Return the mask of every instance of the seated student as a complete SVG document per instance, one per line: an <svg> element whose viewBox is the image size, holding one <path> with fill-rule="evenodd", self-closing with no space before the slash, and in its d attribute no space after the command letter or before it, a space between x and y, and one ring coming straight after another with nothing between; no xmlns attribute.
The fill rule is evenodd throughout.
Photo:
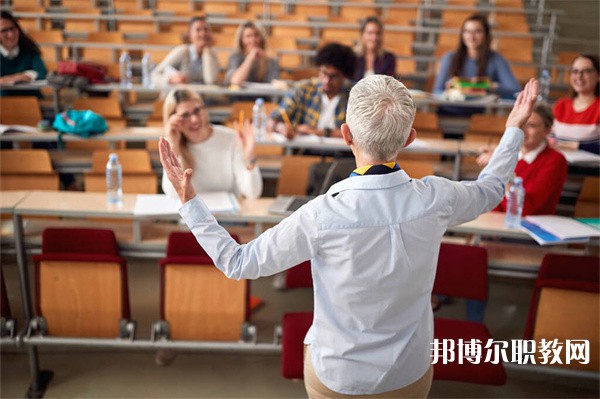
<svg viewBox="0 0 600 399"><path fill-rule="evenodd" d="M12 14L3 10L0 13L0 83L5 84L12 84L22 82L29 82L37 80L42 80L46 78L47 70L41 57L41 53L37 44L26 34L22 30L19 24ZM6 90L1 90L0 95L40 95L39 91L28 92L24 91Z"/></svg>
<svg viewBox="0 0 600 399"><path fill-rule="evenodd" d="M514 169L523 139L522 127L529 116L537 95L537 83L533 80L526 85L507 120L505 132L491 160L475 182L457 182L432 176L421 179L411 179L396 161L400 151L415 139L416 133L412 128L416 107L408 90L397 79L382 75L372 75L358 82L351 91L348 102L347 121L341 128L344 140L355 156L357 168L352 176L332 186L326 194L317 197L249 243L240 246L218 223L194 190L191 180L197 171L182 168L165 140L160 140L160 156L165 174L176 190L182 203L181 216L219 270L233 279L254 279L275 274L310 259L314 286L314 320L305 338L304 381L309 398L363 398L376 393L379 398L427 397L432 382L431 345L433 338L433 318L430 300L442 236L448 227L469 221L490 210L501 200L505 186Z"/></svg>
<svg viewBox="0 0 600 399"><path fill-rule="evenodd" d="M524 127L525 137L519 156L519 160L515 169L515 175L523 178L523 183L525 190L525 200L523 210L523 215L532 215L555 214L564 183L567 177L568 167L567 161L563 155L548 145L548 137L552 129L553 121L552 109L547 104L537 103L531 116ZM491 155L491 149L485 149L476 161L482 166L486 166ZM501 202L494 211L506 212L507 200L505 196Z"/></svg>
<svg viewBox="0 0 600 399"><path fill-rule="evenodd" d="M383 49L383 24L379 18L375 16L369 16L363 22L361 26L361 36L359 44L355 47L355 52L357 56L357 66L354 75L354 80L357 81L372 74L382 74L394 77L396 74L395 70L396 64L396 56L392 53Z"/></svg>
<svg viewBox="0 0 600 399"><path fill-rule="evenodd" d="M356 57L350 47L336 43L328 43L318 50L314 61L319 69L319 77L297 82L281 101L278 108L271 114L268 129L281 133L292 139L296 134L341 137L340 127L345 120L348 97L351 86L350 78L353 76L356 63ZM288 125L282 114L286 114L292 126Z"/></svg>
<svg viewBox="0 0 600 399"><path fill-rule="evenodd" d="M557 144L560 148L569 149L580 149L600 154L600 106L599 93L600 87L599 60L597 56L591 55L579 55L572 63L570 71L570 83L573 97L560 99L554 106L555 119L553 129L554 137L559 140Z"/></svg>
<svg viewBox="0 0 600 399"><path fill-rule="evenodd" d="M238 85L246 81L253 82L264 82L268 83L279 77L279 65L277 59L268 57L266 53L266 34L262 26L255 22L247 21L238 28L235 39L235 52L231 54L228 61L227 70L225 77L225 84L231 84Z"/></svg>
<svg viewBox="0 0 600 399"><path fill-rule="evenodd" d="M197 93L187 90L172 90L165 99L163 109L163 119L165 126L165 136L182 163L188 167L192 167L197 172L194 176L193 183L195 190L199 192L216 191L227 191L252 199L260 197L263 187L261 173L256 164L255 144L252 129L245 130L245 134L238 137L235 131L223 126L210 124L208 113L202 99ZM163 174L162 188L167 195L176 197L176 192Z"/></svg>
<svg viewBox="0 0 600 399"><path fill-rule="evenodd" d="M438 94L443 93L446 88L446 82L454 77L487 77L497 86L493 91L501 97L513 99L515 94L520 90L520 84L514 76L506 59L502 55L490 49L491 41L491 34L489 24L485 15L473 14L463 22L458 46L455 51L446 53L441 60L439 70L435 80L433 91Z"/></svg>
<svg viewBox="0 0 600 399"><path fill-rule="evenodd" d="M197 83L212 84L217 83L219 69L219 65L217 57L212 47L213 43L211 28L205 16L191 18L189 25L189 38L190 44L179 45L169 52L169 53L161 63L155 67L152 73L152 81L155 86L165 86L169 84Z"/></svg>

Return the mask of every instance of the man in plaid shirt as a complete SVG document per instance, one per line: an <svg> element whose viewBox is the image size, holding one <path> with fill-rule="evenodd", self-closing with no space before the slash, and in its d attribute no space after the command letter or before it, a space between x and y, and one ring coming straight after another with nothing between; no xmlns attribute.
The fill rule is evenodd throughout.
<svg viewBox="0 0 600 399"><path fill-rule="evenodd" d="M315 62L320 71L318 77L297 82L288 94L284 97L279 106L271 115L270 129L280 133L291 139L297 134L309 134L327 137L341 137L340 127L345 121L348 97L352 84L350 80L353 75L356 64L356 57L350 47L336 43L330 43L319 49L315 58Z"/></svg>

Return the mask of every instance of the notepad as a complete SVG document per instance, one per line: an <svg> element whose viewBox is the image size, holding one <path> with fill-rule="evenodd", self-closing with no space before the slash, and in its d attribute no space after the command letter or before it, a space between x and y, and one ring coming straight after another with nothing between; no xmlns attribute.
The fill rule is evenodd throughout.
<svg viewBox="0 0 600 399"><path fill-rule="evenodd" d="M136 196L136 201L133 213L137 216L174 216L179 215L179 209L182 203L177 199L171 198L164 194L140 194ZM200 197L207 206L211 213L230 213L240 211L239 203L234 195L229 192L207 192L200 194Z"/></svg>
<svg viewBox="0 0 600 399"><path fill-rule="evenodd" d="M595 229L574 219L560 216L550 215L542 215L538 216L528 216L522 222L522 226L529 235L540 245L550 245L559 244L588 242L591 237L600 237L600 230Z"/></svg>

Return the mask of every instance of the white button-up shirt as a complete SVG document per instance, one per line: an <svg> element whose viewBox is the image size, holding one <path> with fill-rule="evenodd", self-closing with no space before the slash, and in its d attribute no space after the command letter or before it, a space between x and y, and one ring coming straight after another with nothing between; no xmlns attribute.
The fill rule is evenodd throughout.
<svg viewBox="0 0 600 399"><path fill-rule="evenodd" d="M313 367L320 381L333 391L348 394L376 394L401 388L418 380L430 366L430 351L433 338L433 317L430 300L441 239L448 226L464 223L494 208L502 199L505 185L514 170L524 133L518 128L507 129L488 165L474 182L456 182L432 176L419 180L412 179L402 170L388 174L350 177L332 186L326 194L318 197L248 244L238 245L216 221L198 196L181 207L180 213L200 243L216 264L228 277L238 279L272 275L311 258L314 287L314 320L304 342L311 345Z"/></svg>

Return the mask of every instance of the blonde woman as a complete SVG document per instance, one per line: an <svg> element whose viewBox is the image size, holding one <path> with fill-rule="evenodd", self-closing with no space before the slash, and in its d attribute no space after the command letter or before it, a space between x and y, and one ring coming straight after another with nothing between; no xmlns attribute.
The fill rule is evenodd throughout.
<svg viewBox="0 0 600 399"><path fill-rule="evenodd" d="M235 50L229 58L225 80L225 84L233 84L238 85L246 81L255 82L269 82L279 77L279 65L276 59L268 57L266 53L266 34L262 26L254 22L248 21L240 25L236 33L235 44Z"/></svg>
<svg viewBox="0 0 600 399"><path fill-rule="evenodd" d="M394 77L396 74L395 70L396 58L394 54L383 49L383 25L380 19L374 16L370 16L365 19L361 26L361 38L355 50L357 57L357 65L354 76L354 80L358 81L364 77L374 74L381 74Z"/></svg>
<svg viewBox="0 0 600 399"><path fill-rule="evenodd" d="M259 169L256 165L255 143L252 129L243 129L243 133L236 134L234 130L218 125L212 126L209 122L208 112L202 99L198 94L189 90L172 90L166 97L163 108L163 119L165 126L165 136L185 168L193 168L192 185L197 192L228 191L247 198L258 198L262 192L262 179ZM177 198L177 194L167 179L163 175L162 188L167 195Z"/></svg>

